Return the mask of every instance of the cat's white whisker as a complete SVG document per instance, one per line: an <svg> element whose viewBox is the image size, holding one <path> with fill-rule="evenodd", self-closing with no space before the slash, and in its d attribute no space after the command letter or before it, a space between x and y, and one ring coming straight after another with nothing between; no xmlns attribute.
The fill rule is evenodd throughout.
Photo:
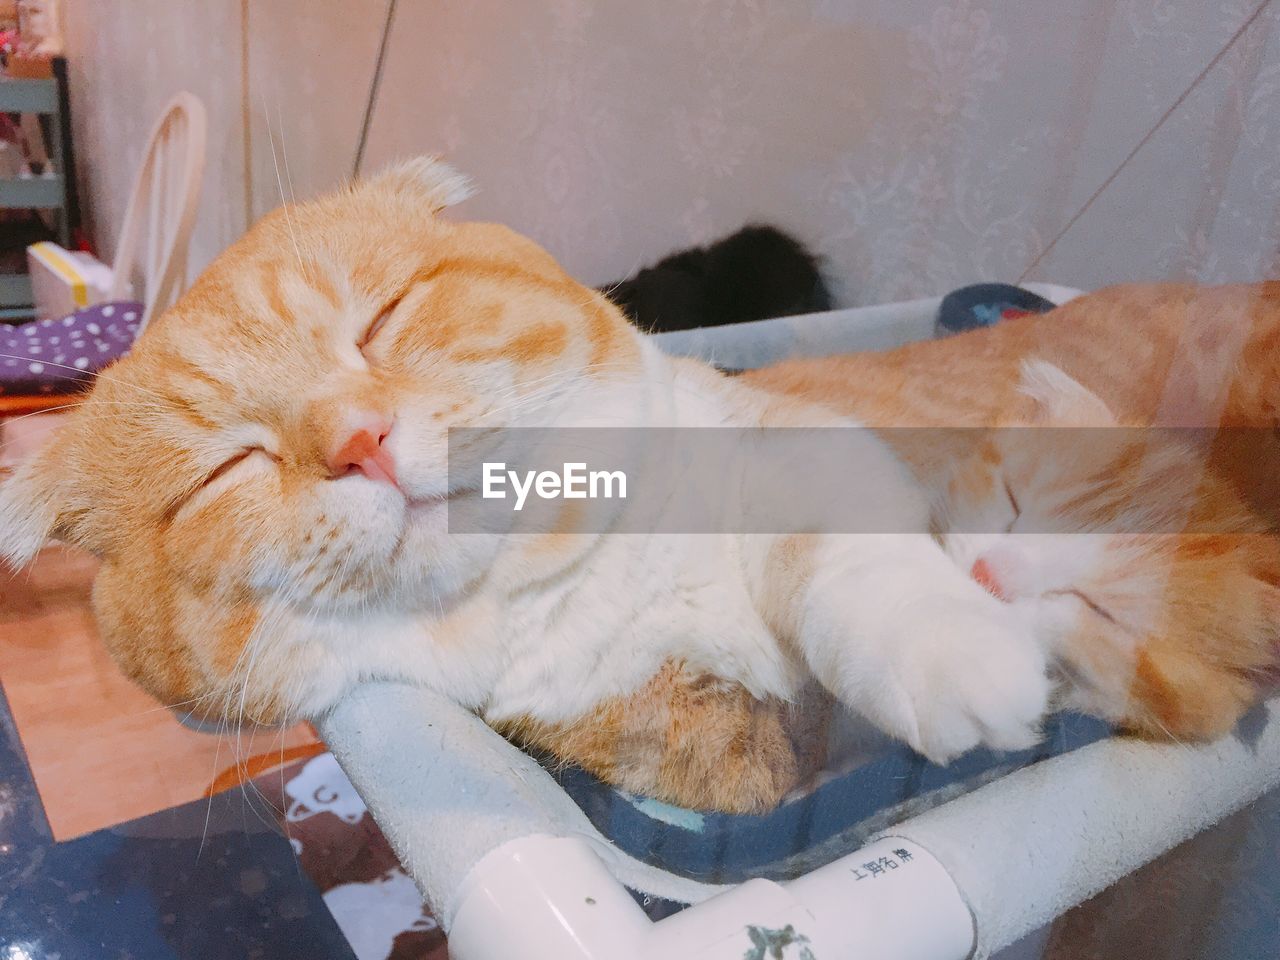
<svg viewBox="0 0 1280 960"><path fill-rule="evenodd" d="M288 203L296 206L297 202L287 153L287 140L283 116L282 100L277 89L277 119L279 124L280 134L281 155L285 178L288 188Z"/></svg>
<svg viewBox="0 0 1280 960"><path fill-rule="evenodd" d="M197 704L210 698L215 693L211 691L201 695L185 700L169 704L161 704L133 714L125 715L129 717L140 717L162 711L171 711L181 707Z"/></svg>
<svg viewBox="0 0 1280 960"><path fill-rule="evenodd" d="M286 797L285 762L286 739L289 730L298 720L289 714L282 721L279 733L279 749L278 772L281 801L285 808L280 811L279 823L294 855L295 868L301 872L300 859L295 848L288 815L287 816L288 805ZM298 691L301 681L300 673L289 686L290 694L286 702L290 704L297 699Z"/></svg>
<svg viewBox="0 0 1280 960"><path fill-rule="evenodd" d="M45 414L50 414L79 408L83 404L76 402L47 408L18 416L5 418L4 422L10 424ZM136 402L124 401L101 401L97 403L109 403L115 406L145 407L162 410L168 409L161 405L150 402L140 401ZM17 438L0 443L0 451L21 441ZM107 419L104 415L99 415L99 419Z"/></svg>
<svg viewBox="0 0 1280 960"><path fill-rule="evenodd" d="M285 194L285 190L271 126L271 118L265 95L262 96L263 110L269 139L269 143L283 211L291 241L295 251L299 269L305 275L306 271L305 264L295 231L289 201Z"/></svg>
<svg viewBox="0 0 1280 960"><path fill-rule="evenodd" d="M202 829L200 842L195 857L195 863L198 863L204 847L207 840L215 794L212 789L219 772L218 766L221 750L225 718L218 723L218 729L215 734L215 749L213 761L213 766L210 776L210 783L209 794L206 804L206 814Z"/></svg>
<svg viewBox="0 0 1280 960"><path fill-rule="evenodd" d="M243 799L265 825L271 826L271 822L265 818L257 808L249 791L256 793L271 811L274 807L253 779L248 765L252 758L253 744L257 734L258 719L247 716L247 694L254 667L264 645L261 637L265 635L257 632L246 646L246 651L252 651L244 666L244 675L240 683L235 746L236 750L235 767ZM244 743L245 727L249 726L249 739L247 752Z"/></svg>

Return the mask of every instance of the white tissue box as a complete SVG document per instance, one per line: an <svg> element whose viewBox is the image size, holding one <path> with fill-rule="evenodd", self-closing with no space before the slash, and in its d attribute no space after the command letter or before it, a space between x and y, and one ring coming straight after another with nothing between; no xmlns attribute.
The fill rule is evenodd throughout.
<svg viewBox="0 0 1280 960"><path fill-rule="evenodd" d="M109 295L112 284L112 270L88 253L67 250L54 242L41 242L27 247L27 256L36 316L40 319L65 316L79 309L104 301Z"/></svg>

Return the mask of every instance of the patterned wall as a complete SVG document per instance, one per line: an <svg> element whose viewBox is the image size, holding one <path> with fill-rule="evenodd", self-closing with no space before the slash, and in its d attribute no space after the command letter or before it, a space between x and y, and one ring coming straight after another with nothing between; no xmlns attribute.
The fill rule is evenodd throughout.
<svg viewBox="0 0 1280 960"><path fill-rule="evenodd" d="M604 282L689 241L702 241L755 217L778 221L805 236L826 255L846 303L869 303L931 293L977 278L1016 279L1247 19L1257 0L927 0L553 0L531 5L489 0L400 0L366 166L414 152L444 151L482 188L464 214L504 220L538 237L584 279ZM69 14L77 130L97 237L109 249L145 129L165 96L186 85L208 100L214 122L213 151L194 257L200 265L289 189L289 177L276 178L271 148L286 159L298 198L328 187L349 172L385 7L379 0L82 0ZM1248 279L1276 273L1280 234L1280 3L1262 14L1033 273L1033 277L1084 286L1135 278ZM241 119L248 102L248 150Z"/></svg>
<svg viewBox="0 0 1280 960"><path fill-rule="evenodd" d="M295 197L301 198L328 188L349 172L381 31L384 6L381 0L69 0L66 21L74 135L91 232L100 250L110 256L149 128L170 96L187 88L204 100L210 119L209 151L200 213L192 243L192 267L197 270L246 229L248 221L278 205L291 180L284 175L286 155Z"/></svg>

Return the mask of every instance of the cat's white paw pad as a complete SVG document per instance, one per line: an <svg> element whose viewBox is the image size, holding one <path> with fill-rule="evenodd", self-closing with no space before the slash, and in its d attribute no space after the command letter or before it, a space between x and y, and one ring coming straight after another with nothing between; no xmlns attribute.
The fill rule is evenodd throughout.
<svg viewBox="0 0 1280 960"><path fill-rule="evenodd" d="M895 626L899 644L894 687L887 705L898 718L899 734L915 749L936 763L945 763L980 745L1003 750L1025 749L1040 741L1040 725L1047 711L1051 690L1045 655L1032 638L999 605L941 598L917 606Z"/></svg>

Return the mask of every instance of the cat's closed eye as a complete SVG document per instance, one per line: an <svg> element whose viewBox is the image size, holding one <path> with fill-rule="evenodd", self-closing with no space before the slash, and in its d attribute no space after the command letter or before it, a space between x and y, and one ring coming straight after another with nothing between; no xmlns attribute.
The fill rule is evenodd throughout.
<svg viewBox="0 0 1280 960"><path fill-rule="evenodd" d="M1008 480L1006 479L1003 484L1005 492L1013 512L1013 516L1005 529L1004 533L1011 533L1021 515L1021 509L1018 501Z"/></svg>
<svg viewBox="0 0 1280 960"><path fill-rule="evenodd" d="M261 455L273 461L278 459L263 447L253 446L243 449L229 457L213 470L202 480L198 489L206 488L238 466L244 463L256 455Z"/></svg>
<svg viewBox="0 0 1280 960"><path fill-rule="evenodd" d="M1073 588L1063 590L1049 591L1046 595L1068 596L1073 597L1098 617L1114 625L1120 626L1119 621L1109 611L1080 589Z"/></svg>
<svg viewBox="0 0 1280 960"><path fill-rule="evenodd" d="M366 348L383 328L402 300L403 296L397 296L382 309L375 317L357 342L357 347L362 351Z"/></svg>

